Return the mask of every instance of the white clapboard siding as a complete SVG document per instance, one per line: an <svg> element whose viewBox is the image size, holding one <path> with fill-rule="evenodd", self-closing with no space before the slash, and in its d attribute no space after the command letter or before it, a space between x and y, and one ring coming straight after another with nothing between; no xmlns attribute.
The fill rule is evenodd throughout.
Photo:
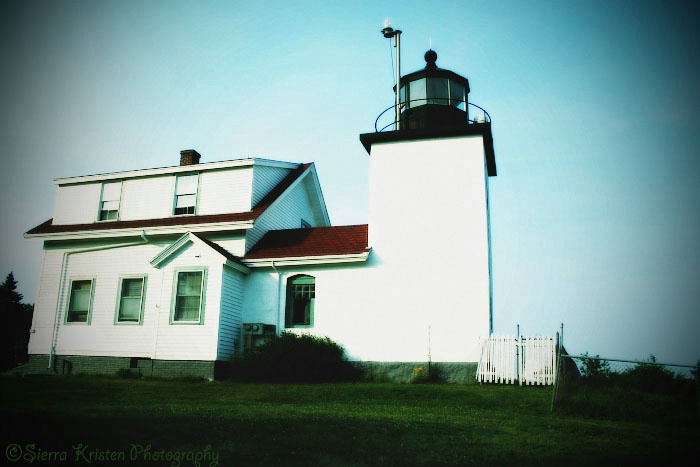
<svg viewBox="0 0 700 467"><path fill-rule="evenodd" d="M296 184L291 191L263 213L256 221L254 227L247 232L247 248L252 247L268 230L275 230L295 228L300 228L302 219L310 222L314 222L313 212L308 194L305 185L309 180L305 180L300 183Z"/></svg>
<svg viewBox="0 0 700 467"><path fill-rule="evenodd" d="M41 269L42 271L35 300L28 350L29 354L49 354L51 347L51 343L59 284L59 278L63 255L63 250L44 250Z"/></svg>
<svg viewBox="0 0 700 467"><path fill-rule="evenodd" d="M254 207L266 195L274 188L291 172L290 169L266 166L257 164L254 167L252 194L252 206Z"/></svg>
<svg viewBox="0 0 700 467"><path fill-rule="evenodd" d="M271 270L254 270L245 280L246 293L243 298L243 317L242 319L244 323L261 323L277 325L283 323L283 316L282 323L278 323L279 318L277 312L279 304L280 294L285 295L284 289L280 290L278 274ZM283 280L282 278L284 288L284 277Z"/></svg>
<svg viewBox="0 0 700 467"><path fill-rule="evenodd" d="M123 184L119 216L119 220L133 220L155 218L164 218L172 215L173 210L175 183L175 176L171 175L166 175L162 176L150 177L125 180Z"/></svg>
<svg viewBox="0 0 700 467"><path fill-rule="evenodd" d="M91 223L96 221L98 217L98 212L102 186L100 182L91 184L59 186L57 192L53 215L53 224L58 225Z"/></svg>
<svg viewBox="0 0 700 467"><path fill-rule="evenodd" d="M241 257L245 255L245 233L240 234L229 232L223 233L213 233L205 235L207 239L217 244L234 256Z"/></svg>
<svg viewBox="0 0 700 467"><path fill-rule="evenodd" d="M250 165L233 169L214 171L205 171L200 174L199 185L199 195L197 211L198 215L208 215L241 212L248 212L251 208L251 194L253 182L253 169Z"/></svg>
<svg viewBox="0 0 700 467"><path fill-rule="evenodd" d="M89 355L151 357L153 353L161 280L160 271L150 266L149 261L160 249L159 245L147 244L106 250L78 253L68 256L63 290L58 307L59 313L56 334L56 350L59 355ZM119 283L122 277L146 276L143 322L139 324L115 324ZM70 281L76 279L92 279L94 283L90 323L65 323L65 315L70 289ZM57 302L53 300L54 311Z"/></svg>
<svg viewBox="0 0 700 467"><path fill-rule="evenodd" d="M159 314L157 327L156 358L167 360L203 360L212 361L216 359L218 348L217 344L221 298L223 258L209 247L202 244L196 244L190 243L177 252L176 256L162 267L163 285L160 296ZM170 320L176 273L180 268L201 267L206 268L206 278L203 317L203 324L171 324Z"/></svg>
<svg viewBox="0 0 700 467"><path fill-rule="evenodd" d="M243 274L224 266L223 271L219 328L217 358L219 360L227 360L237 352L240 348L240 343L242 328L242 308L244 292L244 288L243 284L244 280Z"/></svg>
<svg viewBox="0 0 700 467"><path fill-rule="evenodd" d="M56 332L56 352L60 355L90 355L156 358L171 360L215 360L219 351L218 340L220 324L219 314L222 303L230 313L224 327L228 333L237 331L230 327L241 321L240 310L242 286L234 283L225 299L221 296L223 257L202 242L187 245L159 269L151 266L150 261L166 244L152 243L106 250L75 253L67 257L64 278L64 286L58 303L59 277L65 250L48 250L44 257L44 269L39 289L29 353L45 354L50 352L55 321L54 316L58 309L58 326ZM173 287L176 271L186 267L206 267L204 324L170 324L170 318ZM143 319L139 324L115 323L120 277L146 276L146 288ZM90 324L65 323L65 312L69 295L70 280L89 279L94 281ZM223 348L222 354L232 350Z"/></svg>

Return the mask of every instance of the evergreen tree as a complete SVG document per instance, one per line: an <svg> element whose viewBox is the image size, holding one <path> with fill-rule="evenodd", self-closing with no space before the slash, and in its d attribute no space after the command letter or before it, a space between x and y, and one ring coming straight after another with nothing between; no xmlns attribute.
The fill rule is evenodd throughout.
<svg viewBox="0 0 700 467"><path fill-rule="evenodd" d="M17 290L17 284L12 271L7 276L5 281L0 286L0 314L3 320L3 324L0 328L0 372L14 367L18 362L26 357L33 306L21 303L23 296Z"/></svg>
<svg viewBox="0 0 700 467"><path fill-rule="evenodd" d="M0 301L3 305L8 304L19 304L23 298L22 294L18 293L16 290L17 286L17 282L14 277L12 270L7 276L5 281L0 286Z"/></svg>

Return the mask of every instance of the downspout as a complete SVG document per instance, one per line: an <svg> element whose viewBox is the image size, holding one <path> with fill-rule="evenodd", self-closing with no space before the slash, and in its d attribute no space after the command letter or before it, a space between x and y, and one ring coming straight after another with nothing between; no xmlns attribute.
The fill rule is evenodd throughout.
<svg viewBox="0 0 700 467"><path fill-rule="evenodd" d="M98 251L120 248L141 245L148 243L146 232L142 229L140 236L142 241L115 245L106 245L78 250L64 252L59 280L59 291L57 299L52 336L51 345L47 369L51 370L56 353L56 347L59 324L59 317L61 305L61 299L64 293L65 272L67 269L69 256L74 254Z"/></svg>
<svg viewBox="0 0 700 467"><path fill-rule="evenodd" d="M281 293L282 285L282 272L278 270L273 261L271 263L273 269L277 274L278 285L277 292L277 299L276 322L276 333L278 336L281 332L281 301L282 291Z"/></svg>

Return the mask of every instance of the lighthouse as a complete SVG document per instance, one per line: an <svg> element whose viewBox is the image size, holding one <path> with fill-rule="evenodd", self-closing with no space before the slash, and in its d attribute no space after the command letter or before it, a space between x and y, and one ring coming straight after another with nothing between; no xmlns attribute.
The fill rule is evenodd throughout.
<svg viewBox="0 0 700 467"><path fill-rule="evenodd" d="M467 78L437 65L437 52L429 50L424 54L426 67L398 78L395 88L395 104L377 119L374 132L361 134L360 140L370 158L369 215L368 240L373 252L370 267L374 269L374 293L380 294L373 305L382 316L390 315L408 341L423 340L433 361L478 362L479 341L490 334L493 326L489 191L489 178L497 175L490 116L485 110L469 102L470 85ZM411 345L409 341L402 350L396 349L405 361ZM389 117L389 124L380 124L382 117Z"/></svg>

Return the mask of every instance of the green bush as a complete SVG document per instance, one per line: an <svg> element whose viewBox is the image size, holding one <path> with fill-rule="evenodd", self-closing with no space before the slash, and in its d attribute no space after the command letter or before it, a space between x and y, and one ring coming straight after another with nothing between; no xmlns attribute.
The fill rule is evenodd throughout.
<svg viewBox="0 0 700 467"><path fill-rule="evenodd" d="M691 379L676 374L660 365L655 364L657 359L652 355L649 359L649 363L640 363L622 373L613 375L612 379L614 383L620 386L652 394L669 395L679 395L693 397L695 394L695 382Z"/></svg>
<svg viewBox="0 0 700 467"><path fill-rule="evenodd" d="M588 351L580 356L588 358L582 359L581 377L594 381L606 380L610 377L611 371L609 361L600 359L599 355L589 358Z"/></svg>
<svg viewBox="0 0 700 467"><path fill-rule="evenodd" d="M414 384L429 383L433 383L444 382L444 378L441 373L440 369L433 365L429 364L421 367L414 368L412 376L410 382Z"/></svg>
<svg viewBox="0 0 700 467"><path fill-rule="evenodd" d="M237 357L232 360L232 377L237 380L261 382L335 382L360 380L361 372L347 360L343 347L326 337L318 337L310 335L299 335L289 332L285 332L280 335L269 339L249 354L242 357Z"/></svg>

